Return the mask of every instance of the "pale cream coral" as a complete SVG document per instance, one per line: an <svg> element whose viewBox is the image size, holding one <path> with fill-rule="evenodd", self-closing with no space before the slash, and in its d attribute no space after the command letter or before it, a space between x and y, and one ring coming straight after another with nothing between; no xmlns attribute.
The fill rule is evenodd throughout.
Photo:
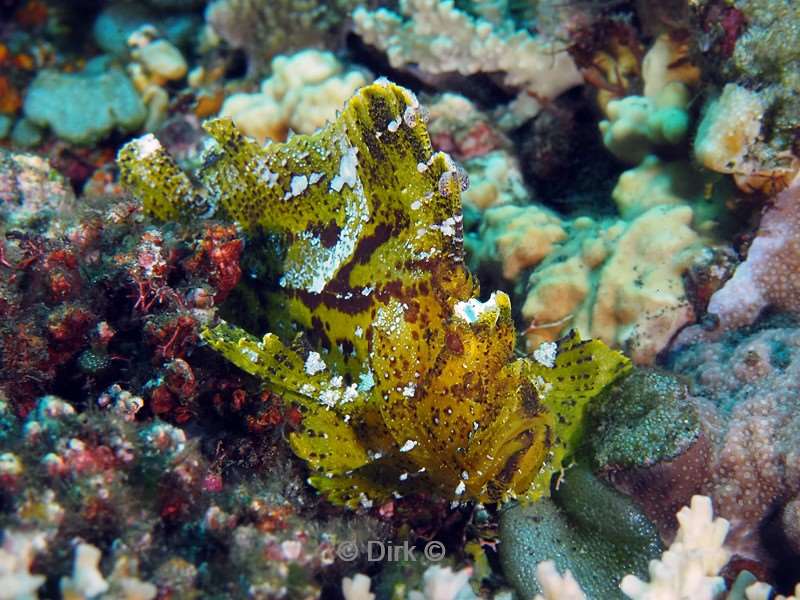
<svg viewBox="0 0 800 600"><path fill-rule="evenodd" d="M407 600L466 600L478 600L468 584L473 571L470 566L454 572L451 567L443 567L434 564L426 569L423 575L423 591L412 590L407 593ZM374 600L375 596L370 590L371 584L370 577L359 573L350 578L344 577L341 585L343 597L347 600Z"/></svg>
<svg viewBox="0 0 800 600"><path fill-rule="evenodd" d="M620 584L621 592L633 600L714 600L726 591L725 580L717 574L727 563L732 553L724 545L729 526L728 520L720 517L714 518L711 498L695 494L691 500L691 507L683 507L676 515L679 527L675 540L663 554L660 560L652 560L649 566L650 582L644 581L633 575L626 575ZM585 596L580 587L567 571L562 578L551 561L544 561L537 566L536 577L545 592L545 596L536 596L535 600L582 600ZM768 584L757 582L746 588L745 595L748 600L766 600L772 597L772 588ZM800 597L800 582L795 587L794 596L776 596L773 600L795 600Z"/></svg>
<svg viewBox="0 0 800 600"><path fill-rule="evenodd" d="M765 110L765 105L757 93L735 84L727 84L720 97L707 105L704 116L699 126L694 145L695 156L700 163L709 169L722 173L732 173L743 172L752 168L748 163L748 153L758 139Z"/></svg>
<svg viewBox="0 0 800 600"><path fill-rule="evenodd" d="M773 591L771 586L762 582L757 582L748 587L745 592L746 600L796 600L800 599L800 583L797 584L794 589L793 595L787 597L779 594L773 596Z"/></svg>
<svg viewBox="0 0 800 600"><path fill-rule="evenodd" d="M183 55L177 47L167 40L158 37L158 31L151 25L144 25L129 36L128 44L132 49L131 54L132 62L127 66L128 73L147 108L148 114L144 129L151 132L159 127L166 118L169 102L169 96L164 86L169 82L180 80L187 74L188 66Z"/></svg>
<svg viewBox="0 0 800 600"><path fill-rule="evenodd" d="M554 213L542 207L533 205L524 207L510 205L491 208L485 213L482 235L484 244L488 245L490 253L496 254L501 261L503 278L513 280L525 269L535 265L552 252L555 243L562 241L568 236L559 217Z"/></svg>
<svg viewBox="0 0 800 600"><path fill-rule="evenodd" d="M644 81L644 96L653 98L657 96L659 92L671 82L679 82L689 86L698 82L700 77L700 69L688 60L689 45L685 40L674 37L667 33L663 33L658 37L645 55L642 64L642 77Z"/></svg>
<svg viewBox="0 0 800 600"><path fill-rule="evenodd" d="M702 246L698 236L691 228L693 213L689 207L660 207L649 210L631 224L618 241L613 255L603 268L596 291L596 298L588 323L578 319L577 325L588 329L593 337L598 337L615 347L625 348L636 362L650 364L680 328L694 320L693 308L686 299L682 275L691 264Z"/></svg>
<svg viewBox="0 0 800 600"><path fill-rule="evenodd" d="M630 222L622 221L600 224L586 218L576 220L568 229L569 241L549 255L531 275L522 315L532 323L526 334L529 348L558 338L562 331L574 326L586 337L598 337L610 345L624 348L638 364L651 364L679 328L694 320L693 310L686 300L682 274L703 248L699 235L690 227L694 215L690 207L681 205L653 207Z"/></svg>
<svg viewBox="0 0 800 600"><path fill-rule="evenodd" d="M473 572L470 566L454 572L451 567L442 567L438 565L433 565L427 568L423 576L424 587L422 592L411 591L408 596L409 600L454 600L458 597L464 600L477 599L469 587L469 580Z"/></svg>
<svg viewBox="0 0 800 600"><path fill-rule="evenodd" d="M133 50L132 57L143 65L152 78L153 84L162 85L170 81L182 79L186 75L188 66L180 50L167 40L157 39Z"/></svg>
<svg viewBox="0 0 800 600"><path fill-rule="evenodd" d="M6 530L3 534L3 544L0 548L0 600L26 600L38 598L37 591L45 582L45 576L30 574L29 569L35 555L45 549L46 545L45 534L40 532L29 532Z"/></svg>
<svg viewBox="0 0 800 600"><path fill-rule="evenodd" d="M694 174L691 167L687 162L681 161L670 163L665 163L655 156L650 154L636 168L627 170L621 174L613 191L612 196L622 217L626 219L634 218L654 206L663 205L670 206L685 203L685 196L678 195L674 189L677 184L685 186L686 181L692 182Z"/></svg>
<svg viewBox="0 0 800 600"><path fill-rule="evenodd" d="M690 97L688 88L680 82L672 82L664 86L654 97L638 96L630 96L609 102L607 106L607 119L599 123L605 146L619 159L630 164L637 164L659 147L676 145L682 142L687 135L689 122L688 108Z"/></svg>
<svg viewBox="0 0 800 600"><path fill-rule="evenodd" d="M346 600L375 600L375 595L370 592L371 580L369 576L357 572L352 578L346 577L342 579L342 594Z"/></svg>
<svg viewBox="0 0 800 600"><path fill-rule="evenodd" d="M509 153L502 150L497 150L484 155L469 159L464 162L464 167L468 174L470 185L468 189L462 193L462 201L483 210L495 205L521 203L528 199L528 194L523 183L523 179L515 158Z"/></svg>
<svg viewBox="0 0 800 600"><path fill-rule="evenodd" d="M735 190L732 183L727 180L718 181L718 176L699 168L685 160L664 161L654 155L648 155L639 165L624 172L620 176L612 193L612 197L622 217L631 220L655 206L673 206L688 205L694 209L694 228L703 232L708 232L713 230L728 218L727 202L735 196Z"/></svg>
<svg viewBox="0 0 800 600"><path fill-rule="evenodd" d="M765 144L762 135L762 124L765 117L768 101L759 93L736 84L726 84L720 96L706 104L703 118L698 128L694 146L695 157L702 165L716 172L731 174L739 188L748 193L756 191L773 194L787 188L800 169L800 159L790 152L776 153Z"/></svg>
<svg viewBox="0 0 800 600"><path fill-rule="evenodd" d="M98 598L102 600L151 600L156 597L158 591L155 585L138 579L138 561L123 555L118 556L111 574L107 581L98 567L103 554L95 545L80 542L75 549L72 575L61 579L62 600L86 600Z"/></svg>
<svg viewBox="0 0 800 600"><path fill-rule="evenodd" d="M370 76L362 71L352 70L344 73L344 67L332 53L314 50L305 50L291 56L278 56L272 62L272 75L262 83L260 92L252 94L236 94L226 99L220 112L220 116L229 117L248 135L263 143L267 140L285 141L289 129L298 133L312 133L327 121L335 118L336 112L355 91L368 83Z"/></svg>

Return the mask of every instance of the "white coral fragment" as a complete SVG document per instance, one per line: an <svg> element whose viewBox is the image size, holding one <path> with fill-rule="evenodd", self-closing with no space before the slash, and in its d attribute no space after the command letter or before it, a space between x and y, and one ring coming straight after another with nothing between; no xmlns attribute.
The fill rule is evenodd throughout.
<svg viewBox="0 0 800 600"><path fill-rule="evenodd" d="M622 579L620 587L624 594L633 600L681 600L688 597L697 600L713 600L725 587L724 579L716 574L729 560L729 552L722 546L729 527L728 521L722 518L714 519L710 497L696 495L692 498L691 507L684 507L677 514L679 529L674 542L659 560L652 560L649 567L650 582L646 582L631 574Z"/></svg>
<svg viewBox="0 0 800 600"><path fill-rule="evenodd" d="M37 591L44 583L45 579L44 575L34 575L29 573L29 568L36 553L45 549L45 537L43 533L35 532L31 533L9 530L5 530L3 540L3 544L0 550L0 600L25 600L38 598Z"/></svg>
<svg viewBox="0 0 800 600"><path fill-rule="evenodd" d="M342 594L346 600L374 600L375 595L370 592L371 581L369 576L357 572L352 578L346 577L342 579Z"/></svg>
<svg viewBox="0 0 800 600"><path fill-rule="evenodd" d="M558 572L554 562L548 560L538 564L536 570L536 577L542 589L544 595L538 594L534 597L534 600L587 600L580 586L574 578L569 570L566 570L563 576Z"/></svg>
<svg viewBox="0 0 800 600"><path fill-rule="evenodd" d="M79 598L91 598L108 591L109 585L98 568L102 555L100 550L92 544L81 543L76 547L72 573L72 577L63 577L61 581L61 590L64 597Z"/></svg>

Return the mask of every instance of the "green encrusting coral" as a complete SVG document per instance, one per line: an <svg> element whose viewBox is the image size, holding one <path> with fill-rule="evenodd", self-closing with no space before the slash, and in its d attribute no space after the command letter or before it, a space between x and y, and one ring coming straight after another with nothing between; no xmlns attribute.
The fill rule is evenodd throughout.
<svg viewBox="0 0 800 600"><path fill-rule="evenodd" d="M333 501L354 506L424 489L458 500L498 501L513 496L535 499L548 492L551 475L560 470L579 438L587 401L630 367L626 358L598 341L582 341L575 333L537 351L535 359L515 356L516 335L509 298L499 291L480 303L478 287L464 263L460 195L463 177L449 156L432 151L421 108L412 93L383 79L359 91L347 104L337 120L312 136L295 136L284 144L259 145L241 134L229 120L215 120L204 125L216 142L197 175L197 189L151 136L136 140L119 152L124 185L143 200L145 209L161 219L185 218L199 207L213 207L252 233L265 233L278 242L283 267L278 286L261 295L272 333L259 338L225 321L202 333L208 343L239 367L263 379L266 386L297 403L303 414L302 429L290 435L292 449L312 467L311 483Z"/></svg>

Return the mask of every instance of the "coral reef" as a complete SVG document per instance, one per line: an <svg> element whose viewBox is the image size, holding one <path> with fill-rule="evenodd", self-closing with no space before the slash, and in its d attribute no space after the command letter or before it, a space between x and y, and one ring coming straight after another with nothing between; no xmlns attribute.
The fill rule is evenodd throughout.
<svg viewBox="0 0 800 600"><path fill-rule="evenodd" d="M234 94L226 99L220 111L221 117L230 117L245 134L263 143L267 140L284 141L289 131L302 134L310 134L335 118L337 111L341 110L346 100L358 89L366 84L368 75L358 69L345 72L342 64L332 53L313 50L305 50L291 56L277 56L272 60L270 77L263 81L259 94Z"/></svg>
<svg viewBox="0 0 800 600"><path fill-rule="evenodd" d="M772 2L762 0L740 1L728 6L708 1L700 2L692 14L693 24L704 32L697 38L699 55L706 76L719 82L748 88L750 94L758 94L765 110L769 115L757 155L767 165L782 153L792 149L798 124L797 117L798 112L797 99L790 91L797 88L797 67L800 56L797 51L797 41L800 35L800 13L796 4L787 0Z"/></svg>
<svg viewBox="0 0 800 600"><path fill-rule="evenodd" d="M110 68L101 60L90 66L82 73L62 73L44 70L40 72L30 86L25 100L24 109L26 117L40 126L50 127L58 137L77 144L88 144L98 141L116 129L129 132L135 131L144 124L146 113L144 105L128 77L119 69Z"/></svg>
<svg viewBox="0 0 800 600"><path fill-rule="evenodd" d="M722 546L728 531L728 522L720 517L713 519L712 504L708 497L694 496L690 507L685 507L676 514L679 526L675 540L659 561L653 561L650 566L650 582L645 582L632 575L626 576L620 583L621 590L632 600L646 600L652 598L712 598L725 589L724 580L717 575L729 559L729 552Z"/></svg>
<svg viewBox="0 0 800 600"><path fill-rule="evenodd" d="M14 585L41 586L44 576L27 577L26 567L34 551L48 578L47 586L60 585L64 598L84 598L106 593L103 598L154 597L158 590L196 598L200 591L244 596L250 587L262 594L284 592L310 598L320 590L311 580L314 574L331 565L332 544L359 535L381 541L386 533L374 520L362 517L357 525L335 517L323 526L307 523L299 515L307 499L298 491L303 482L295 473L273 473L262 470L262 479L242 476L233 465L223 470L203 455L198 445L182 429L157 420L139 422L108 404L86 417L64 400L51 396L40 399L38 406L23 422L3 412L3 420L14 424L6 445L22 466L15 475L3 474L3 503L9 507L3 521L16 527L5 535L4 551L15 558L6 560ZM205 575L179 557L180 547L191 555L198 536L206 536L226 552L209 564ZM44 543L57 550L79 534L84 540L66 555L45 550ZM233 588L219 576L232 568L242 575ZM109 555L113 569L99 566L101 552ZM33 537L23 537L22 530L38 531ZM220 493L230 485L231 495ZM268 445L257 451L269 452Z"/></svg>
<svg viewBox="0 0 800 600"><path fill-rule="evenodd" d="M672 186L683 170L672 165L662 174L656 157L641 166L652 172L625 173L614 193L624 210L625 219L578 217L570 221L539 205L491 207L483 213L479 229L466 237L473 269L495 280L498 273L508 282L519 281L521 275L528 276L520 314L529 325L526 335L531 349L546 341L553 341L572 327L585 335L599 338L612 346L625 349L637 363L651 364L682 327L695 321L695 310L688 297L684 274L707 254L704 239L693 225L694 221L716 213L718 204L698 199L697 212L686 204L686 189L673 190Z"/></svg>
<svg viewBox="0 0 800 600"><path fill-rule="evenodd" d="M706 309L712 320L704 326L700 325L684 330L676 341L676 347L701 339L715 339L725 332L751 325L767 309L794 315L800 314L798 303L798 278L800 254L797 243L800 232L800 176L790 187L777 195L762 216L758 230L748 250L746 260L737 267L732 277L711 297Z"/></svg>
<svg viewBox="0 0 800 600"><path fill-rule="evenodd" d="M470 600L626 598L653 600L795 600L800 569L800 342L798 318L800 4L791 0L535 0L0 0L0 598L85 600L226 599Z"/></svg>
<svg viewBox="0 0 800 600"><path fill-rule="evenodd" d="M531 273L522 315L530 324L527 335L530 348L555 338L564 330L573 326L586 335L600 338L613 347L624 348L637 364L650 364L667 345L678 330L694 320L694 311L686 297L683 274L696 259L703 247L700 237L691 227L693 212L688 206L655 206L629 222L621 220L599 223L587 217L581 217L568 224L565 242L548 255Z"/></svg>
<svg viewBox="0 0 800 600"><path fill-rule="evenodd" d="M155 130L165 120L169 102L169 95L164 86L171 81L179 81L186 76L188 67L185 58L179 49L168 40L160 37L154 27L148 24L132 33L128 39L128 43L131 48L131 62L128 66L128 71L148 110L148 115L144 128L149 131Z"/></svg>
<svg viewBox="0 0 800 600"><path fill-rule="evenodd" d="M650 559L658 556L661 550L660 540L654 527L632 502L594 477L585 466L578 465L567 469L560 480L552 499L545 499L535 504L506 507L501 513L499 534L500 540L499 553L504 573L520 596L528 598L547 590L537 580L538 564L552 559L559 570L567 569L588 592L589 598L612 598L621 597L617 589L618 582L625 574L634 572L643 575Z"/></svg>
<svg viewBox="0 0 800 600"><path fill-rule="evenodd" d="M761 191L772 194L786 186L800 167L797 148L798 108L796 95L791 90L797 89L798 55L795 42L800 34L800 14L795 3L784 0L773 2L761 0L737 1L729 4L703 0L692 8L688 21L698 34L691 40L694 48L693 55L702 68L706 79L717 84L717 89L709 88L704 120L698 133L698 156L703 163L720 172L733 173L739 187L747 192Z"/></svg>
<svg viewBox="0 0 800 600"><path fill-rule="evenodd" d="M68 214L74 211L76 203L75 195L65 178L46 161L39 156L31 154L10 153L0 149L0 212L4 225L0 226L0 232L4 229L35 220L44 220L59 213Z"/></svg>
<svg viewBox="0 0 800 600"><path fill-rule="evenodd" d="M337 0L330 2L321 2L314 0L217 0L207 5L206 20L213 30L233 48L242 49L247 54L249 75L254 76L263 74L272 59L279 54L303 49L318 48L323 49L334 41L340 33L346 16L357 3L352 0Z"/></svg>
<svg viewBox="0 0 800 600"><path fill-rule="evenodd" d="M529 194L525 187L519 162L511 150L511 142L493 122L492 118L464 96L451 93L445 93L429 99L425 106L428 112L428 127L433 147L447 153L460 162L469 177L469 187L462 191L461 198L467 213L471 210L482 211L491 206L505 204L522 204L527 202Z"/></svg>
<svg viewBox="0 0 800 600"><path fill-rule="evenodd" d="M185 359L199 343L199 331L240 278L239 259L243 244L233 228L197 222L193 230L159 232L149 229L146 223L131 221L139 207L124 200L110 203L106 197L83 203L78 210L70 194L60 192L68 184L50 174L44 186L41 178L51 172L38 158L16 155L9 159L18 171L3 207L19 211L6 223L6 237L0 244L0 313L4 318L0 330L0 349L4 358L0 381L19 414L27 414L39 395L57 387L64 378L98 392L121 372L160 360ZM152 407L156 413L174 418L191 416L193 396L184 385L176 393L163 390ZM42 232L20 231L32 219ZM47 194L53 206L44 205L42 195ZM193 367L183 369L191 379Z"/></svg>
<svg viewBox="0 0 800 600"><path fill-rule="evenodd" d="M599 126L604 138L604 144L620 160L633 164L640 163L660 146L673 146L682 142L688 133L689 117L687 109L689 101L689 91L682 83L674 82L665 86L653 97L630 96L609 102L606 111L609 119L600 122Z"/></svg>
<svg viewBox="0 0 800 600"><path fill-rule="evenodd" d="M760 529L776 508L788 503L800 490L800 475L796 467L797 447L792 433L797 425L796 376L797 365L796 328L770 327L747 335L731 334L717 342L697 344L674 356L674 369L692 377L696 394L705 396L717 406L718 424L711 422L709 428L718 440L710 475L704 482L702 475L699 482L704 492L713 498L719 513L731 522L730 547L736 554L761 561L771 567L773 559L764 550Z"/></svg>
<svg viewBox="0 0 800 600"><path fill-rule="evenodd" d="M281 309L271 322L285 340L270 332L261 340L226 322L204 332L204 338L239 367L260 377L275 390L299 403L304 412L303 429L290 438L295 451L316 469L311 482L331 499L353 505L388 499L394 491L433 490L455 499L498 499L516 494L537 497L547 492L550 478L574 447L587 401L627 368L627 361L598 342L583 342L573 334L543 348L536 359L514 359L515 334L508 296L499 292L483 303L477 300L474 282L464 264L460 222L460 177L449 156L432 152L416 98L408 91L382 80L354 95L338 120L313 137L296 136L285 145L257 146L225 120L206 125L219 146L201 176L225 212L247 229L262 228L287 238L278 290L270 302ZM170 189L182 176L151 137L126 145L119 158L124 180L143 200L146 209L161 217L172 217L193 200L190 194L175 196ZM313 349L304 349L293 337L300 327L307 331ZM399 367L399 359L416 373Z"/></svg>
<svg viewBox="0 0 800 600"><path fill-rule="evenodd" d="M400 15L385 8L373 12L360 6L353 14L355 31L368 43L385 51L392 66L397 68L412 63L424 73L433 76L449 73L458 73L465 76L480 73L502 73L504 85L521 91L510 107L514 117L511 122L518 124L537 113L541 105L582 82L582 77L568 53L554 43L533 36L525 29L516 29L511 21L496 23L481 17L474 17L458 9L453 1L419 0L401 0L399 4Z"/></svg>
<svg viewBox="0 0 800 600"><path fill-rule="evenodd" d="M527 269L538 264L554 250L555 245L565 241L568 235L562 220L552 211L535 205L525 206L510 205L489 208L482 217L480 231L468 239L468 247L471 246L473 261L480 263L495 262L500 264L503 278L512 282Z"/></svg>
<svg viewBox="0 0 800 600"><path fill-rule="evenodd" d="M496 150L483 155L474 157L465 161L463 166L469 177L470 186L462 195L463 204L482 210L494 205L519 204L528 199L528 193L523 184L522 175L514 157L510 154L501 150Z"/></svg>
<svg viewBox="0 0 800 600"><path fill-rule="evenodd" d="M737 8L742 11L747 27L738 38L731 59L742 80L754 76L770 85L764 92L773 110L770 136L773 144L789 148L798 126L797 115L800 109L797 98L791 91L798 88L798 68L800 61L797 43L800 39L800 10L796 4L785 0L774 3L758 0L750 2L737 2Z"/></svg>
<svg viewBox="0 0 800 600"><path fill-rule="evenodd" d="M510 142L506 137L495 125L491 116L478 108L475 103L460 94L450 93L443 93L427 100L424 105L428 111L428 128L432 144L435 149L448 153L455 159L462 162L485 155L497 150L509 150Z"/></svg>
<svg viewBox="0 0 800 600"><path fill-rule="evenodd" d="M619 586L625 596L634 600L677 600L681 598L694 598L710 600L721 597L728 588L725 579L718 574L728 560L730 554L724 545L729 526L728 521L721 517L713 518L711 498L697 495L692 497L690 506L684 506L676 515L679 526L675 541L659 560L653 560L650 564L650 581L646 582L633 575L624 576ZM562 577L551 561L544 561L538 565L536 572L542 586L549 588L545 598L574 599L580 600L586 597L568 569ZM742 571L730 588L730 593L725 596L728 600L760 600L772 597L772 588L767 584L759 582L748 571ZM788 598L778 594L775 599L791 600L794 596ZM799 583L794 594L800 590Z"/></svg>

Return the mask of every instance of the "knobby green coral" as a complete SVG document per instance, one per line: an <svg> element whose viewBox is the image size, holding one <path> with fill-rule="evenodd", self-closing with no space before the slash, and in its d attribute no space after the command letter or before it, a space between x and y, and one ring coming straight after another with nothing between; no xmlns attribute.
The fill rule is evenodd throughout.
<svg viewBox="0 0 800 600"><path fill-rule="evenodd" d="M433 152L419 104L411 92L383 80L362 89L347 104L339 118L318 133L263 147L242 135L229 120L215 120L204 126L217 142L197 175L205 190L198 191L152 137L134 141L121 151L119 159L125 185L143 200L146 211L165 219L186 217L200 203L217 208L250 232L265 232L278 242L283 267L279 284L262 294L272 331L260 339L225 321L202 333L206 341L240 368L261 378L267 387L296 402L303 414L302 428L290 436L291 447L314 469L310 482L333 501L353 506L419 490L433 491L452 498L496 501L517 495L535 499L548 491L551 475L560 470L579 437L584 409L590 398L630 367L627 359L597 341L582 341L575 333L538 351L536 359L515 357L516 334L508 297L499 291L480 303L478 286L464 264L460 196L462 176L448 155Z"/></svg>

